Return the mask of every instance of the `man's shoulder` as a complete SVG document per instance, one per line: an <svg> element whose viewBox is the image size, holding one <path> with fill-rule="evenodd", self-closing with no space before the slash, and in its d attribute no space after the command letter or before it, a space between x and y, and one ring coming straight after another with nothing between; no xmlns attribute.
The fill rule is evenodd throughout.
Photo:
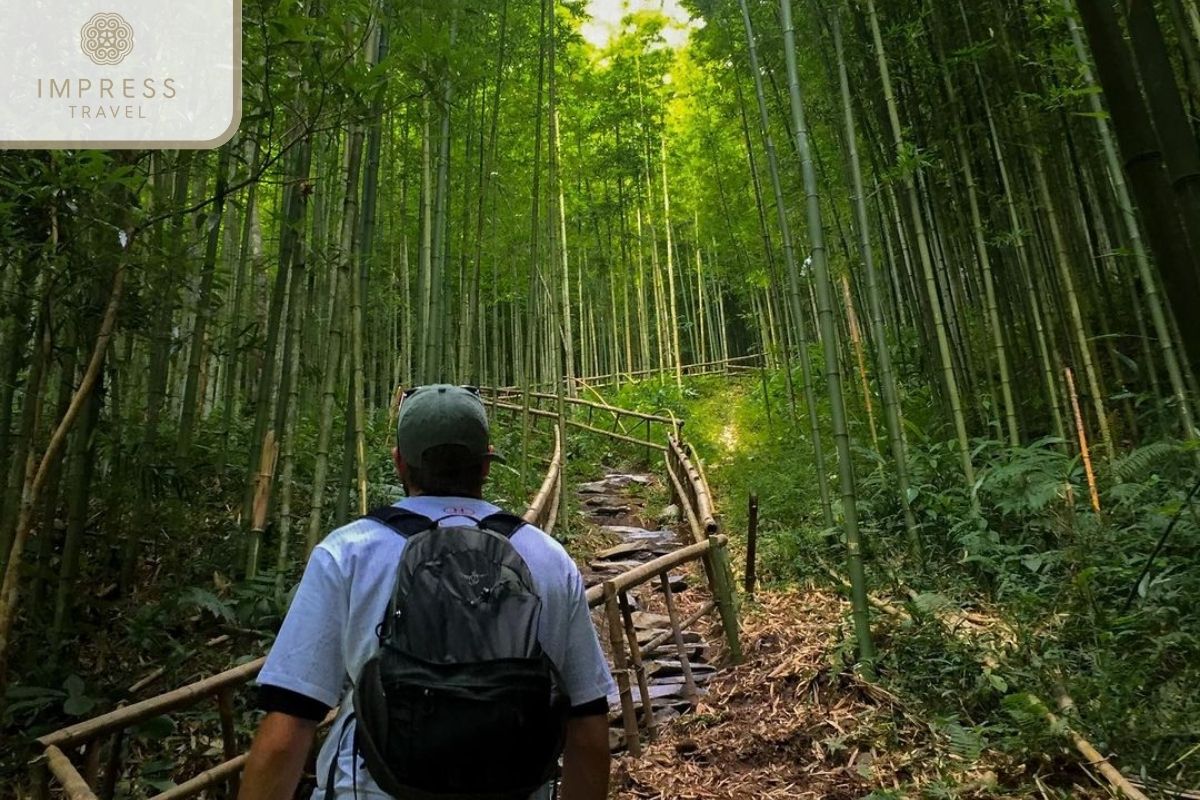
<svg viewBox="0 0 1200 800"><path fill-rule="evenodd" d="M395 535L380 521L367 517L361 517L332 530L317 546L317 550L323 550L336 561L340 563L353 551L384 542Z"/></svg>
<svg viewBox="0 0 1200 800"><path fill-rule="evenodd" d="M561 543L533 524L527 523L514 533L512 540L513 545L525 560L531 571L536 575L554 582L571 583L571 579L579 574L577 565Z"/></svg>

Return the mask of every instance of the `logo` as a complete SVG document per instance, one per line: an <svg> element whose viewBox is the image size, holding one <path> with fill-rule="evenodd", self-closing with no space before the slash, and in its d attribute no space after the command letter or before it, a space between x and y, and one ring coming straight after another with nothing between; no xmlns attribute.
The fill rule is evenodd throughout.
<svg viewBox="0 0 1200 800"><path fill-rule="evenodd" d="M81 27L81 49L96 65L106 66L119 64L132 52L134 45L134 32L132 27L121 15L114 12L102 12L96 14Z"/></svg>
<svg viewBox="0 0 1200 800"><path fill-rule="evenodd" d="M20 20L22 24L0 25L0 148L61 148L146 149L212 148L227 142L237 132L242 106L242 0L98 0L94 3L75 0L0 0L0 20Z"/></svg>

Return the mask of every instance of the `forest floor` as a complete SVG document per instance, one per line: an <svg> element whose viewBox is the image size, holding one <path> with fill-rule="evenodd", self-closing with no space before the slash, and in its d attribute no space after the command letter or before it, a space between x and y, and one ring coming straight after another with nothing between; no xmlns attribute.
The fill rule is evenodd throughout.
<svg viewBox="0 0 1200 800"><path fill-rule="evenodd" d="M1092 781L1088 768L1051 735L1040 739L1037 748L997 746L952 716L935 713L924 697L906 689L919 672L935 683L941 655L935 647L921 653L929 662L909 664L913 673L897 681L889 663L877 679L852 668L855 657L848 601L820 579L782 579L769 568L797 555L776 534L789 521L773 519L758 542L768 581L741 608L743 664L723 665L692 712L667 721L639 758L621 756L616 767L614 797L661 798L921 798L1110 797L1109 792ZM735 568L744 563L745 494L756 489L771 496L773 487L752 485L779 470L760 449L764 440L793 436L776 416L774 429L746 416L747 397L755 390L749 381L731 381L712 391L701 390L687 401L689 440L700 448L732 544ZM914 638L913 620L902 611L899 617L875 613L872 626L877 647L884 653ZM808 503L815 502L812 475L784 473L777 476ZM969 624L972 652L989 653L997 636ZM714 617L700 626L705 642L721 642L720 625ZM712 654L714 663L725 664L724 652Z"/></svg>
<svg viewBox="0 0 1200 800"><path fill-rule="evenodd" d="M687 799L921 797L995 798L1044 796L1051 784L1075 797L1105 796L1063 775L1029 775L1025 765L1000 752L956 753L952 732L925 718L887 689L844 667L847 602L837 594L818 587L765 588L743 603L741 638L745 657L741 665L728 665L719 620L712 614L685 634L699 670L708 662L720 666L716 673L702 672L698 678L702 693L695 703L685 702L677 691L660 696L657 687L673 678L650 678L657 730L638 758L622 752L617 761L611 797ZM605 468L594 480L580 484L575 497L585 525L570 542L589 585L682 544L680 531L658 530L656 506L664 501L659 478ZM694 566L676 578L684 587L677 596L685 614L702 601L694 589L703 583L702 573ZM635 593L639 633L650 627L662 601L653 591ZM620 751L621 706L615 694L610 701L613 746ZM737 426L729 422L721 426L721 441L737 446ZM653 667L671 654L653 653L646 662ZM879 632L883 641L892 633L886 620Z"/></svg>
<svg viewBox="0 0 1200 800"><path fill-rule="evenodd" d="M880 685L839 666L846 636L846 603L837 595L815 587L763 591L743 607L741 640L746 660L718 672L694 712L668 722L639 758L623 757L617 767L613 797L731 800L746 798L929 798L1106 797L1110 795L1088 784L1086 776L1066 763L1044 765L1044 770L1031 771L1029 766L1000 751L960 752L952 729L941 726ZM715 622L707 637L720 637Z"/></svg>

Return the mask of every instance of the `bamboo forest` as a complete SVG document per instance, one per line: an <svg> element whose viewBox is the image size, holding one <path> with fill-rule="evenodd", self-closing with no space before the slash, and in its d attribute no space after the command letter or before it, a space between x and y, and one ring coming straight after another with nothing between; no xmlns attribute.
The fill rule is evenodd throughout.
<svg viewBox="0 0 1200 800"><path fill-rule="evenodd" d="M610 798L1200 798L1200 2L1184 0L242 0L242 121L233 139L214 149L3 150L0 162L0 798L234 797L261 712L253 687L313 549L335 529L404 494L391 456L404 389L433 383L475 387L486 407L497 452L484 497L550 533L578 564L617 689L609 696ZM324 780L308 764L297 797Z"/></svg>

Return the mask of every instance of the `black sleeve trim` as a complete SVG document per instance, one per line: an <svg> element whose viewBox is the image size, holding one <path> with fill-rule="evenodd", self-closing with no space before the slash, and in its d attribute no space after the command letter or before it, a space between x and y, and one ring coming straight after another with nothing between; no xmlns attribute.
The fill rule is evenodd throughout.
<svg viewBox="0 0 1200 800"><path fill-rule="evenodd" d="M306 695L277 686L264 684L259 686L258 697L258 707L264 711L284 713L298 718L316 722L322 721L329 712L331 707Z"/></svg>
<svg viewBox="0 0 1200 800"><path fill-rule="evenodd" d="M579 718L600 715L607 715L608 711L608 702L606 697L600 697L576 706L572 706L569 711L570 718Z"/></svg>

